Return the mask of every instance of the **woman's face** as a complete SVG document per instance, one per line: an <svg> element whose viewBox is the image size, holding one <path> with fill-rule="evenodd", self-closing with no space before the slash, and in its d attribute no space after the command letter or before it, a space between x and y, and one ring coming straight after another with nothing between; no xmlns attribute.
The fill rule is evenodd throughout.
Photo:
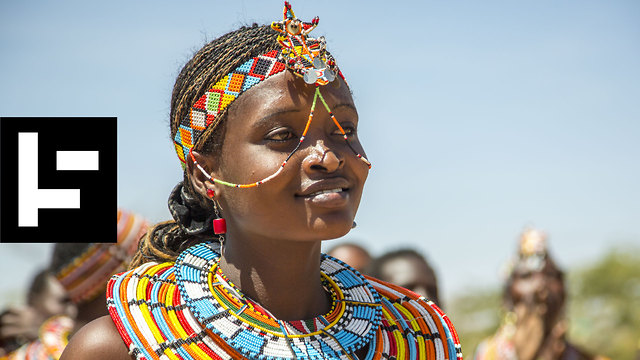
<svg viewBox="0 0 640 360"><path fill-rule="evenodd" d="M513 275L513 280L508 290L515 311L540 316L547 326L554 324L562 313L565 297L564 283L561 273L553 266L547 262L541 271L527 271L520 269L515 270Z"/></svg>
<svg viewBox="0 0 640 360"><path fill-rule="evenodd" d="M318 98L311 124L304 141L277 177L257 187L246 189L231 188L217 185L216 189L231 239L236 235L260 237L283 240L312 241L340 237L350 230L359 204L368 168L346 144L342 135ZM262 179L274 173L298 143L309 117L315 89L286 70L249 89L229 107L223 146L217 165L213 165L214 176L226 181L237 183L251 183ZM338 121L349 136L350 144L360 153L365 155L357 136L358 116L349 90L341 78L319 89Z"/></svg>
<svg viewBox="0 0 640 360"><path fill-rule="evenodd" d="M48 276L46 282L45 289L34 297L30 305L46 318L56 315L65 315L72 318L75 318L77 314L77 308L71 301L62 284L53 276Z"/></svg>
<svg viewBox="0 0 640 360"><path fill-rule="evenodd" d="M413 257L405 256L390 259L383 264L380 269L381 279L410 290L435 302L439 305L439 300L437 296L437 282L435 276L425 263Z"/></svg>

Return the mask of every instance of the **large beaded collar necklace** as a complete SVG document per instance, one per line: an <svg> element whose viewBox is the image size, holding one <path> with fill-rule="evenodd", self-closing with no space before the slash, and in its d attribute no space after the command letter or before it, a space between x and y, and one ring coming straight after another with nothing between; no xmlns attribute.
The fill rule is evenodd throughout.
<svg viewBox="0 0 640 360"><path fill-rule="evenodd" d="M365 278L351 267L332 257L323 254L321 266L322 280L332 297L332 307L328 313L312 319L297 321L281 321L255 302L248 298L223 275L218 265L219 256L212 244L198 244L182 252L176 263L147 263L137 268L113 277L107 287L107 301L110 314L132 356L140 360L186 359L355 359L354 353L361 349L366 360L397 359L430 359L445 360L462 359L460 344L455 329L447 317L435 304L405 289L371 278Z"/></svg>
<svg viewBox="0 0 640 360"><path fill-rule="evenodd" d="M282 322L257 303L246 296L224 276L218 265L220 258L213 243L200 243L182 252L175 263L148 263L112 278L107 287L108 308L114 322L133 356L139 359L162 359L168 353L179 359L223 358L276 359L353 359L352 354L368 345L366 359L374 359L382 349L374 344L386 337L380 333L384 311L382 299L372 284L353 268L339 260L323 254L321 265L321 280L333 299L329 312L312 319Z"/></svg>
<svg viewBox="0 0 640 360"><path fill-rule="evenodd" d="M248 298L223 275L218 265L220 258L209 243L194 246L183 252L175 262L176 278L182 298L201 324L212 331L239 352L250 358L287 358L310 359L324 358L337 359L347 358L370 341L379 325L381 316L380 297L375 289L357 272L344 263L327 255L323 255L321 266L322 281L332 297L332 307L328 313L305 321L283 321L276 318L258 304Z"/></svg>

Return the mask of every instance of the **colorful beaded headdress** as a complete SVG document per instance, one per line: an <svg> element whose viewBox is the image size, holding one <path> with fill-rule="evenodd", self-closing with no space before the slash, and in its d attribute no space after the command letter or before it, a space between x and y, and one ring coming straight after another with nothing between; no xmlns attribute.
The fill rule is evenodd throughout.
<svg viewBox="0 0 640 360"><path fill-rule="evenodd" d="M319 87L335 80L337 74L344 79L333 58L326 50L326 43L324 37L312 38L306 36L318 25L319 20L316 16L311 22L303 22L296 18L290 4L285 1L282 21L273 22L270 27L280 33L276 40L282 48L250 59L229 73L210 88L193 106L178 127L174 139L175 148L184 168L186 161L186 156L190 157L201 172L212 181L227 186L245 188L258 186L278 175L291 157L299 148L305 137L312 120L316 102L319 99L342 134L346 142L357 157L370 167L371 163L352 147L345 132L337 120L320 92ZM313 102L307 123L298 144L276 171L271 175L261 180L246 184L236 184L214 178L202 167L198 164L191 152L206 130L240 94L270 77L288 69L296 75L303 78L307 84L316 86Z"/></svg>
<svg viewBox="0 0 640 360"><path fill-rule="evenodd" d="M133 255L136 251L140 237L146 232L148 225L145 219L135 214L122 210L118 210L117 219L117 244L93 243L81 255L69 260L69 264L57 273L56 277L67 291L72 301L76 304L92 300L105 290L106 284L110 277L115 273L126 270Z"/></svg>

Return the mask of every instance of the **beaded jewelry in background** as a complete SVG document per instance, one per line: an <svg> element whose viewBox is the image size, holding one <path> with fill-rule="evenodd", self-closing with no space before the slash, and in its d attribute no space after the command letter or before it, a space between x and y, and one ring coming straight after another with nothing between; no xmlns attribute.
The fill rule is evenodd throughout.
<svg viewBox="0 0 640 360"><path fill-rule="evenodd" d="M83 302L89 301L95 298L104 291L105 284L114 273L124 271L128 266L130 261L138 246L139 239L147 231L148 223L140 216L125 210L119 209L117 215L117 243L93 243L80 255L69 261L69 264L55 275L68 293L73 302L77 304Z"/></svg>

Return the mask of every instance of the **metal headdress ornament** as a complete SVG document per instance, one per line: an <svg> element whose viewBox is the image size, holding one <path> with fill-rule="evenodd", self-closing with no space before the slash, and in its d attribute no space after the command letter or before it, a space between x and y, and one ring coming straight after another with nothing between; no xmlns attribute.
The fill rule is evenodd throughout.
<svg viewBox="0 0 640 360"><path fill-rule="evenodd" d="M514 271L525 272L538 272L543 269L548 259L547 234L539 230L530 228L526 228L521 234L520 236L517 255L506 264L504 271L505 279L513 275Z"/></svg>
<svg viewBox="0 0 640 360"><path fill-rule="evenodd" d="M306 37L317 26L320 19L316 16L309 22L303 22L296 18L291 6L288 2L285 1L282 21L275 21L271 24L271 28L281 33L278 37L277 41L282 47L281 58L286 65L290 69L297 75L303 78L306 83L311 84L324 85L335 80L337 69L334 58L326 51L326 42L324 37L314 38Z"/></svg>

